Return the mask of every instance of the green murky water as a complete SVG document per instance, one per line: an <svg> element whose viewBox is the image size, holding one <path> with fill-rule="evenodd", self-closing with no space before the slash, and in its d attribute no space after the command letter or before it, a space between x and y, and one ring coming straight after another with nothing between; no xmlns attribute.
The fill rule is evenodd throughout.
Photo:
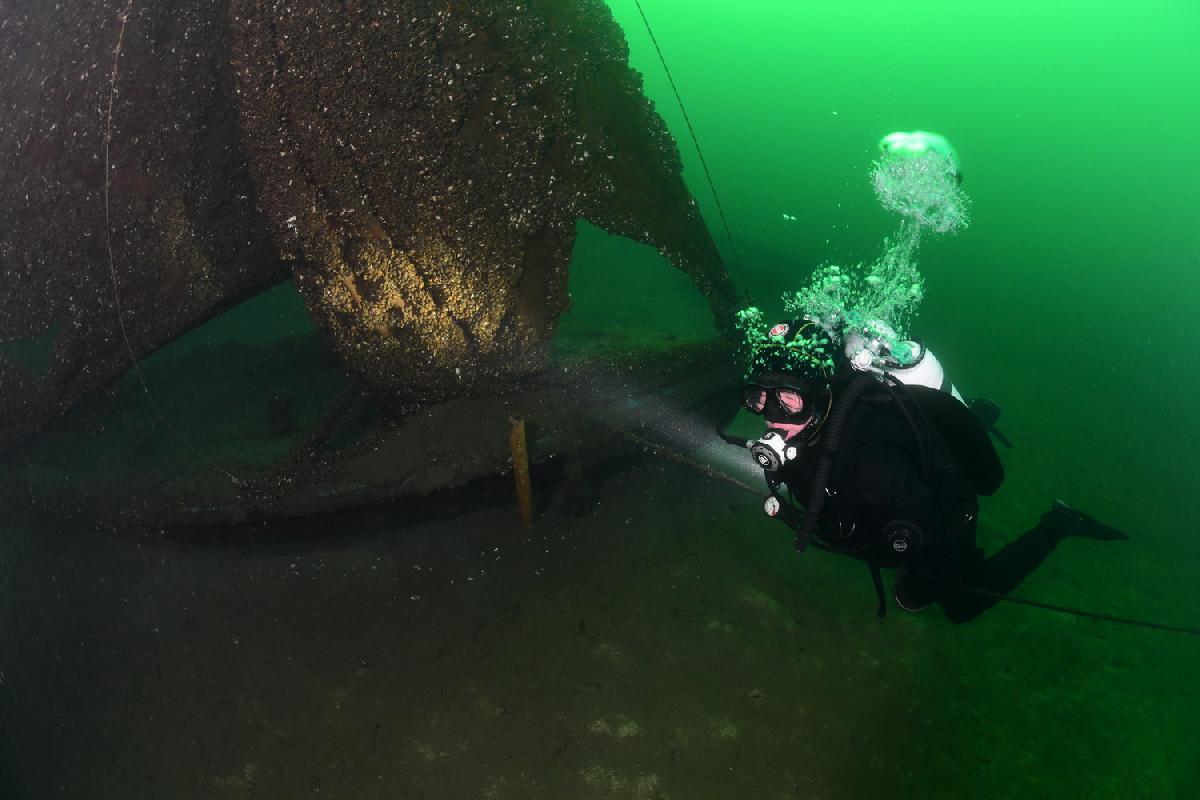
<svg viewBox="0 0 1200 800"><path fill-rule="evenodd" d="M645 458L597 482L586 515L553 505L526 531L503 501L451 517L436 510L371 509L181 544L116 536L11 510L0 546L0 793L5 798L587 798L1190 798L1200 793L1200 695L1190 677L1200 666L1198 638L1005 603L968 625L953 626L934 610L879 619L861 566L817 552L800 557L748 494L677 464ZM928 295L912 328L933 347L964 394L991 397L1004 409L1006 485L981 510L979 542L992 551L1029 526L1059 496L1131 534L1127 543L1065 542L1020 589L1021 597L1153 622L1196 626L1200 609L1192 499L1200 489L1194 313L1200 306L1200 152L1196 148L1200 10L1188 2L1114 6L1078 3L746 3L642 0L703 147L741 260L736 282L772 315L819 264L871 261L896 223L876 203L867 179L879 137L892 130L935 129L955 142L973 205L972 226L954 237L927 238L919 253ZM143 365L155 400L213 454L267 462L298 442L345 387L340 372L286 284L186 337ZM575 303L555 341L557 356L701 342L714 332L703 298L655 252L581 224L570 286ZM133 377L59 423L29 466L29 505L37 506L38 469L87 464L74 478L119 484L130 465L154 465L166 482L188 457L147 411ZM728 243L675 99L633 0L611 0L647 89L681 146L688 181L721 248ZM241 432L262 424L263 406L283 386L297 427L257 450Z"/></svg>

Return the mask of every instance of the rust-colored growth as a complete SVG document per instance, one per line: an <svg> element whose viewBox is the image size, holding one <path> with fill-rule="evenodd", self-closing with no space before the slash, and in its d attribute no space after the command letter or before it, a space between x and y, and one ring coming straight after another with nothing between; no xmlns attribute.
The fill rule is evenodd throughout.
<svg viewBox="0 0 1200 800"><path fill-rule="evenodd" d="M513 469L520 516L525 527L531 527L533 519L532 495L527 444L524 420L520 418L510 417L510 445L512 453Z"/></svg>

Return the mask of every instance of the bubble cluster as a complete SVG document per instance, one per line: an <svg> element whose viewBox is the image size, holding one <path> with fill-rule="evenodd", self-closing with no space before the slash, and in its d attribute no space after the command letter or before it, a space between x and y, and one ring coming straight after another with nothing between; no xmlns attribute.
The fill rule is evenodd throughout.
<svg viewBox="0 0 1200 800"><path fill-rule="evenodd" d="M917 267L916 254L923 235L929 230L941 234L957 232L969 224L969 199L960 186L961 176L953 149L937 134L923 133L885 136L883 156L871 166L871 180L881 207L903 217L898 231L884 242L883 252L873 262L848 266L828 264L817 268L804 288L783 295L784 308L790 319L807 319L822 326L830 343L839 348L854 334L885 349L891 357L903 364L915 356L908 341L908 330L925 295L925 281ZM739 314L738 327L745 332L752 356L756 356L764 341L762 312L753 307ZM910 142L919 138L920 148Z"/></svg>
<svg viewBox="0 0 1200 800"><path fill-rule="evenodd" d="M746 374L748 378L756 372L767 371L779 371L797 374L828 375L835 369L834 348L836 341L825 330L818 330L815 335L806 335L803 330L796 332L785 324L767 329L763 313L759 308L752 306L738 312L736 326L744 335L739 359L747 365Z"/></svg>

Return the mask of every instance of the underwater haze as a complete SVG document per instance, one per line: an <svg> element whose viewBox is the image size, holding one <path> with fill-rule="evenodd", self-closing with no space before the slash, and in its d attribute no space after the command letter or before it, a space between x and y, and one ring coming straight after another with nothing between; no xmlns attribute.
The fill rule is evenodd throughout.
<svg viewBox="0 0 1200 800"><path fill-rule="evenodd" d="M401 423L366 401L290 279L182 335L50 425L39 439L0 460L0 800L298 800L726 800L1091 798L1181 800L1200 795L1200 539L1197 534L1200 361L1200 3L1145 3L606 0L628 41L630 62L678 146L686 181L741 296L771 324L823 266L872 264L901 227L871 186L883 136L896 131L937 131L954 144L971 222L952 234L923 233L916 256L925 294L907 330L930 347L964 397L992 399L1002 410L1004 486L979 503L978 544L995 554L1061 499L1129 535L1128 542L1067 537L1011 596L968 624L953 624L936 606L908 614L893 603L881 619L864 565L812 548L798 555L791 531L762 513L762 472L744 450L719 441L710 420L738 408L738 368L694 359L728 352L706 296L659 252L580 219L568 274L571 305L554 332L548 369L502 395L407 409ZM464 484L453 468L507 440L516 407L528 411L535 519L523 525L509 469ZM184 504L199 523L147 522L146 508L269 466L276 481L225 522L221 502ZM306 496L321 513L271 515L266 511L313 463L335 475ZM538 414L577 416L582 433L540 436ZM408 495L365 484L403 461ZM399 453L385 442L405 426L424 429L420 448ZM32 348L4 342L7 355L43 363L56 332ZM762 421L742 413L738 429L761 433ZM611 364L634 364L629 384Z"/></svg>
<svg viewBox="0 0 1200 800"><path fill-rule="evenodd" d="M1006 425L1023 438L1008 469L1010 486L1025 479L1025 460L1055 488L1125 529L1137 528L1160 544L1166 569L1175 547L1197 556L1190 499L1200 490L1200 467L1194 457L1200 422L1193 405L1200 381L1193 345L1200 287L1200 154L1194 144L1199 127L1200 7L1188 2L1114 3L792 3L642 2L694 125L742 257L741 281L759 304L780 313L779 295L800 288L817 264L870 262L897 222L876 203L868 179L881 135L920 128L945 134L957 148L972 208L970 228L954 237L926 238L918 255L927 293L912 331L929 342L964 395L991 397L1002 406ZM634 1L611 1L631 43L631 63L645 74L646 89L679 141L688 180L719 245L729 251L695 148ZM1182 565L1170 584L1196 606L1200 593Z"/></svg>

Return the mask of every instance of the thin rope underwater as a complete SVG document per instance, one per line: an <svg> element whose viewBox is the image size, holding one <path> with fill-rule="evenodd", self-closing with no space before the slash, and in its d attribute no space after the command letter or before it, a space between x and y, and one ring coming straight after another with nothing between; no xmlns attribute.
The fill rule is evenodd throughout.
<svg viewBox="0 0 1200 800"><path fill-rule="evenodd" d="M752 303L753 301L727 219L708 165L703 153L695 130L681 98L680 94L655 35L639 0L634 0L636 6L657 53L688 129L702 166L724 228L736 268L745 288L746 297Z"/></svg>
<svg viewBox="0 0 1200 800"><path fill-rule="evenodd" d="M113 127L113 112L115 97L117 93L118 68L123 44L124 33L133 10L134 0L127 0L126 6L118 16L120 23L116 45L114 50L107 107L105 134L103 139L104 147L104 181L103 192L104 198L105 240L109 264L116 315L123 343L131 361L134 372L148 401L161 421L175 437L212 469L226 476L236 485L242 486L244 482L231 472L219 466L204 454L171 423L155 400L148 387L138 359L132 347L124 321L112 242L111 207L110 199L111 181L111 146Z"/></svg>
<svg viewBox="0 0 1200 800"><path fill-rule="evenodd" d="M981 595L1018 604L1095 620L1136 627L1195 635L1200 636L1200 628L1176 625L1113 615L1030 599L1026 599L960 583L960 588ZM659 456L694 469L711 478L726 482L762 499L766 494L736 479L712 469L664 446L653 443L626 431L620 431L626 438Z"/></svg>

